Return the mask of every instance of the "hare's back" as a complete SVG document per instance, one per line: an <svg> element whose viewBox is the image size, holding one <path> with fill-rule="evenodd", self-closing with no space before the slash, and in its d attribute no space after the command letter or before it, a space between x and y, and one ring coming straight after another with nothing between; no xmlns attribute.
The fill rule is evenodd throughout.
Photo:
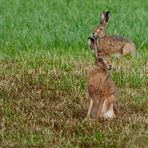
<svg viewBox="0 0 148 148"><path fill-rule="evenodd" d="M107 45L114 48L117 46L121 47L119 46L123 47L122 46L128 43L132 43L130 40L119 36L111 36L107 35L109 36L104 36L102 40L102 41L105 47L105 45Z"/></svg>
<svg viewBox="0 0 148 148"><path fill-rule="evenodd" d="M115 36L113 35L111 36L107 36L110 38L115 41L122 42L127 42L125 43L129 42L127 43L132 42L128 39L120 36Z"/></svg>
<svg viewBox="0 0 148 148"><path fill-rule="evenodd" d="M118 36L111 36L107 35L109 36L104 36L101 40L100 47L103 51L105 55L115 54L117 53L122 54L122 49L126 44L130 44L133 43L129 40L125 38Z"/></svg>

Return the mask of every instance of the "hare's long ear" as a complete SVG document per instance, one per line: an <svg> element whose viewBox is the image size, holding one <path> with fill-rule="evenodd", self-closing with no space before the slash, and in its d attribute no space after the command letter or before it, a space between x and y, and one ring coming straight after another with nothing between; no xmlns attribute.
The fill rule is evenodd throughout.
<svg viewBox="0 0 148 148"><path fill-rule="evenodd" d="M91 37L89 37L88 40L88 46L91 50L94 54L95 53L96 47L95 46L95 42L93 38Z"/></svg>
<svg viewBox="0 0 148 148"><path fill-rule="evenodd" d="M102 13L101 11L100 18L100 24L103 25L104 25L105 21L105 11L103 11Z"/></svg>
<svg viewBox="0 0 148 148"><path fill-rule="evenodd" d="M95 56L96 62L99 56L99 49L98 51L96 40L94 46L95 51L94 49L95 52Z"/></svg>
<svg viewBox="0 0 148 148"><path fill-rule="evenodd" d="M110 11L105 12L104 10L102 13L101 11L100 18L100 25L105 26L106 26L106 25L109 21L109 15Z"/></svg>
<svg viewBox="0 0 148 148"><path fill-rule="evenodd" d="M109 19L109 15L110 11L107 11L105 14L105 22L108 23L110 18Z"/></svg>

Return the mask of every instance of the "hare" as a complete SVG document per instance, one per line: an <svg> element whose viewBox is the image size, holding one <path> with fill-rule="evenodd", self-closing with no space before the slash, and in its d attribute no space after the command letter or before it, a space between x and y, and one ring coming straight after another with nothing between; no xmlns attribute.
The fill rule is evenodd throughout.
<svg viewBox="0 0 148 148"><path fill-rule="evenodd" d="M95 65L89 72L87 78L87 86L88 94L89 104L87 116L89 119L90 117L95 118L99 117L108 118L112 119L113 118L117 116L114 114L118 113L118 101L117 90L115 86L114 82L110 77L108 70L110 70L112 66L111 65L109 61L105 58L101 56L95 56L96 57L95 61ZM97 55L97 51L96 50L96 55Z"/></svg>
<svg viewBox="0 0 148 148"><path fill-rule="evenodd" d="M122 56L130 54L135 54L136 52L136 48L133 42L125 38L118 36L106 35L105 32L106 27L109 21L109 11L105 12L103 11L100 15L100 23L98 27L93 30L92 36L88 38L88 45L90 49L94 52L95 48L94 50L95 39L96 40L98 52L103 55L106 56L114 55L115 56Z"/></svg>

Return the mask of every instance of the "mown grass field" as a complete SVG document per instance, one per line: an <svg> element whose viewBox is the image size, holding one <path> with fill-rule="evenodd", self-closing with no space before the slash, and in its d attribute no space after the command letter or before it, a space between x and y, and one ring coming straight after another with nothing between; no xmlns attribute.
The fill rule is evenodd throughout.
<svg viewBox="0 0 148 148"><path fill-rule="evenodd" d="M148 22L147 16L148 2L143 0L132 1L124 0L93 1L71 0L42 0L6 0L8 1L0 0L0 147L31 147L35 146L46 147L119 147L145 148L148 147L148 36L147 38L148 30L147 28ZM87 71L93 64L93 58L91 53L87 46L87 38L91 32L92 28L98 24L98 14L103 10L111 10L111 19L107 31L110 34L121 35L130 38L136 45L138 53L137 57L124 57L120 59L112 58L113 68L111 74L120 92L120 113L117 118L111 121L107 120L86 120L85 118L87 111L86 86L86 77Z"/></svg>

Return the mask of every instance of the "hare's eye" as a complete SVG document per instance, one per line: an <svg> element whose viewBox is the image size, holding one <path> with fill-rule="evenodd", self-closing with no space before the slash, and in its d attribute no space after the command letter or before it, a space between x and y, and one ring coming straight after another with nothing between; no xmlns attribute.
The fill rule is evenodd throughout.
<svg viewBox="0 0 148 148"><path fill-rule="evenodd" d="M103 58L101 56L98 60L99 62L103 62Z"/></svg>
<svg viewBox="0 0 148 148"><path fill-rule="evenodd" d="M102 27L99 29L102 30L104 28Z"/></svg>

